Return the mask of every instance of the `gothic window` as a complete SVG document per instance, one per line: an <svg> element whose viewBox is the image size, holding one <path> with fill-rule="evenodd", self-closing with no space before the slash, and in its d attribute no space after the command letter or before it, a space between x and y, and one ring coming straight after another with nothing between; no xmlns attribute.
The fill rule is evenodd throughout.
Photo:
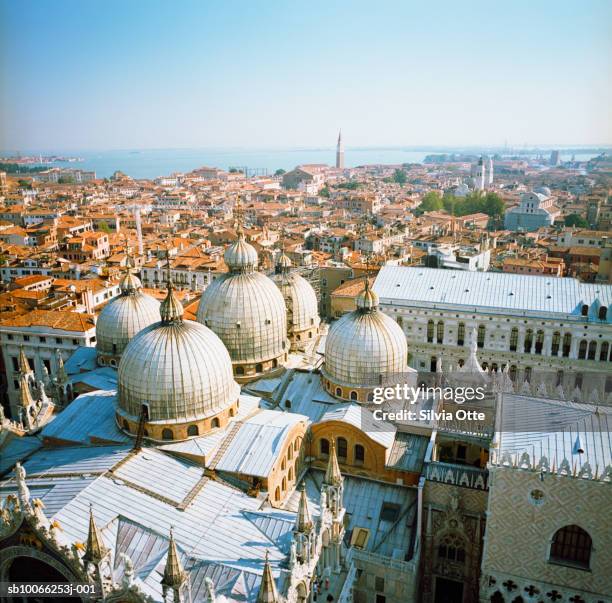
<svg viewBox="0 0 612 603"><path fill-rule="evenodd" d="M578 358L580 359L584 359L586 358L587 350L587 341L585 340L581 340L579 346Z"/></svg>
<svg viewBox="0 0 612 603"><path fill-rule="evenodd" d="M466 554L463 540L459 537L455 535L447 535L441 540L437 550L438 558L457 563L465 564Z"/></svg>
<svg viewBox="0 0 612 603"><path fill-rule="evenodd" d="M588 569L590 564L590 558L592 547L592 540L588 533L577 525L570 525L562 528L554 534L550 551L550 562L561 563Z"/></svg>
<svg viewBox="0 0 612 603"><path fill-rule="evenodd" d="M519 332L517 327L515 327L511 330L510 341L510 351L515 351L517 350L518 342L518 332Z"/></svg>
<svg viewBox="0 0 612 603"><path fill-rule="evenodd" d="M437 324L437 342L438 344L442 344L444 339L444 325L443 321L439 321Z"/></svg>
<svg viewBox="0 0 612 603"><path fill-rule="evenodd" d="M563 341L563 356L565 357L569 357L570 352L571 348L571 334L567 332L564 336Z"/></svg>
<svg viewBox="0 0 612 603"><path fill-rule="evenodd" d="M588 350L588 359L591 360L595 360L596 356L597 341L592 341L589 343Z"/></svg>
<svg viewBox="0 0 612 603"><path fill-rule="evenodd" d="M360 464L364 462L365 460L365 450L363 446L359 444L356 444L354 450L355 458L355 462Z"/></svg>
<svg viewBox="0 0 612 603"><path fill-rule="evenodd" d="M603 342L600 349L600 353L599 360L601 361L605 361L608 359L609 349L609 343L607 342Z"/></svg>
<svg viewBox="0 0 612 603"><path fill-rule="evenodd" d="M478 348L483 348L484 346L485 341L486 329L485 325L479 325L478 329L477 344Z"/></svg>
<svg viewBox="0 0 612 603"><path fill-rule="evenodd" d="M458 346L462 346L464 345L465 337L465 323L462 322L458 324L457 339L457 344Z"/></svg>
<svg viewBox="0 0 612 603"><path fill-rule="evenodd" d="M347 440L342 437L337 438L337 450L338 458L341 459L346 460L347 458L348 447Z"/></svg>
<svg viewBox="0 0 612 603"><path fill-rule="evenodd" d="M533 342L533 332L530 328L526 332L525 336L524 345L524 352L526 353L530 353L531 351L532 346Z"/></svg>
<svg viewBox="0 0 612 603"><path fill-rule="evenodd" d="M320 454L323 455L329 455L330 445L329 440L325 439L321 439L320 442Z"/></svg>
<svg viewBox="0 0 612 603"><path fill-rule="evenodd" d="M561 338L559 332L554 332L553 335L552 341L551 352L552 356L557 356L559 352Z"/></svg>
<svg viewBox="0 0 612 603"><path fill-rule="evenodd" d="M434 323L433 319L428 321L427 330L427 340L428 344L433 342L434 334Z"/></svg>

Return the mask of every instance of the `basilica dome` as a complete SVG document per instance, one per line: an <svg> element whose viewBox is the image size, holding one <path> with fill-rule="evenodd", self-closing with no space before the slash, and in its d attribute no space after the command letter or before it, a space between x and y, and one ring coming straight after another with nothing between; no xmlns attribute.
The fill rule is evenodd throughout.
<svg viewBox="0 0 612 603"><path fill-rule="evenodd" d="M239 229L238 240L225 251L224 258L230 272L214 280L206 289L201 298L196 319L214 331L224 343L230 355L233 364L234 374L239 381L248 381L275 369L287 359L288 351L286 306L282 295L271 279L255 270L258 262L257 251L245 240L243 232Z"/></svg>
<svg viewBox="0 0 612 603"><path fill-rule="evenodd" d="M161 320L149 326L136 335L125 349L119 365L118 376L119 401L117 411L118 424L125 430L133 434L138 431L138 421L145 408L145 436L157 440L178 440L205 433L212 428L223 426L236 413L239 396L239 385L233 380L231 360L221 340L207 326L183 319L183 307L173 293L172 282L169 278L169 292L160 307Z"/></svg>
<svg viewBox="0 0 612 603"><path fill-rule="evenodd" d="M128 269L120 283L120 294L109 302L100 313L96 325L96 345L98 364L116 366L125 348L131 339L140 331L151 324L159 320L159 302L152 297L143 293L141 281Z"/></svg>
<svg viewBox="0 0 612 603"><path fill-rule="evenodd" d="M304 348L307 342L315 338L318 332L320 321L318 310L318 302L315 291L309 282L295 271L291 272L291 261L283 252L277 263L277 273L272 277L283 296L287 311L288 336L291 343L291 349L299 350Z"/></svg>
<svg viewBox="0 0 612 603"><path fill-rule="evenodd" d="M323 383L328 392L341 399L367 402L374 387L386 384L390 381L395 382L413 370L408 367L408 354L406 337L400 326L390 317L380 310L378 297L366 281L365 290L357 297L357 309L343 316L330 327L325 346L325 363L322 371Z"/></svg>

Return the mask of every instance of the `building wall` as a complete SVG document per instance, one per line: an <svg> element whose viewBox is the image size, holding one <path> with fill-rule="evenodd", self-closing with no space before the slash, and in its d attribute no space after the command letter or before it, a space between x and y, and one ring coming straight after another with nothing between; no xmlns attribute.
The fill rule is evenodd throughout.
<svg viewBox="0 0 612 603"><path fill-rule="evenodd" d="M14 359L18 360L21 346L24 346L25 353L35 373L37 381L43 379L43 367L47 367L50 377L58 370L56 350L60 350L63 360L66 361L79 346L91 347L95 346L95 328L82 332L63 331L47 327L1 327L0 332L0 344L6 370L8 399L12 416L18 416L14 411L19 399L19 390L18 386L19 374Z"/></svg>
<svg viewBox="0 0 612 603"><path fill-rule="evenodd" d="M612 509L610 505L611 487L607 482L547 474L542 481L539 474L514 468L492 467L487 522L487 539L482 562L483 581L492 575L503 592L502 581L513 575L515 583L522 587L521 578L538 583L544 583L565 592L584 591L608 597L612 591L612 530ZM553 536L558 529L574 523L589 533L593 542L590 571L555 564L548 562L550 546ZM545 494L541 504L534 504L530 499L530 492L541 490ZM514 594L507 601L513 600Z"/></svg>
<svg viewBox="0 0 612 603"><path fill-rule="evenodd" d="M479 348L478 356L481 363L485 362L490 366L495 362L500 368L507 364L521 368L530 367L535 371L555 370L594 371L604 373L610 370L612 339L612 325L605 322L588 321L580 316L554 317L543 312L541 316L522 316L500 313L486 313L478 307L466 312L464 307L440 307L435 310L403 305L385 303L381 304L382 309L399 323L406 334L410 356L410 367L422 370L430 370L432 357L442 356L444 369L451 364L456 368L459 361L467 358L473 330L483 325L485 329L484 346ZM595 360L581 359L580 341L585 341L588 347L594 341ZM566 333L571 334L571 348L568 357L563 357L563 339ZM510 351L513 328L518 328L517 351ZM561 341L558 354L554 356L552 352L555 333L559 333ZM536 341L539 330L543 332L543 342L541 354L536 353ZM525 344L529 329L533 332L531 352L525 353ZM462 345L458 345L459 322L465 324L465 336ZM432 319L434 323L433 341L428 341L428 323ZM439 321L444 325L443 339L438 343L437 330ZM600 361L602 353L607 357ZM604 343L609 344L607 353Z"/></svg>

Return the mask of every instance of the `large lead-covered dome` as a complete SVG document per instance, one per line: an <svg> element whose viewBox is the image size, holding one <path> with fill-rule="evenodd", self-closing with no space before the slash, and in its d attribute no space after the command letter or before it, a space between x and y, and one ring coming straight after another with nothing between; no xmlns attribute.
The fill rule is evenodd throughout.
<svg viewBox="0 0 612 603"><path fill-rule="evenodd" d="M141 281L128 269L120 284L120 295L112 299L104 308L98 318L96 325L96 345L98 364L116 366L126 346L133 337L143 329L159 320L159 302L153 298L143 293Z"/></svg>
<svg viewBox="0 0 612 603"><path fill-rule="evenodd" d="M120 427L135 434L144 408L146 436L156 440L182 439L204 433L210 429L224 425L237 409L240 386L233 380L231 360L221 340L207 326L182 319L182 306L173 293L170 280L169 293L160 308L162 320L151 325L136 335L126 348L119 365L119 399L117 416Z"/></svg>
<svg viewBox="0 0 612 603"><path fill-rule="evenodd" d="M287 314L288 335L290 340L292 349L304 349L309 340L313 340L317 335L320 323L320 318L318 312L318 302L315 291L309 282L295 271L291 271L291 260L282 252L277 263L277 272L273 278L284 298Z"/></svg>
<svg viewBox="0 0 612 603"><path fill-rule="evenodd" d="M387 383L389 379L396 381L413 370L408 368L408 354L406 337L398 323L378 309L378 297L366 281L365 290L357 297L357 310L346 314L330 327L325 346L325 363L322 373L325 387L333 395L339 398L364 402L368 401L373 388Z"/></svg>
<svg viewBox="0 0 612 603"><path fill-rule="evenodd" d="M288 352L286 307L281 293L272 280L263 274L255 271L257 264L257 253L253 246L246 242L243 232L239 229L238 240L225 251L224 259L231 272L216 279L203 293L197 313L197 320L211 329L220 337L229 352L237 379L244 381L258 377L276 368L286 360Z"/></svg>

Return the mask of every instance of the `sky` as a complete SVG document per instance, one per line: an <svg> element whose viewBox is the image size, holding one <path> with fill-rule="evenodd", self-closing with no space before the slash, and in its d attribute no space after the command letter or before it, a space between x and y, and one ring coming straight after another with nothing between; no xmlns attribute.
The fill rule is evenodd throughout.
<svg viewBox="0 0 612 603"><path fill-rule="evenodd" d="M332 146L341 127L347 146L486 145L571 145L612 143L612 2L605 0L526 0L498 1L346 0L275 1L201 0L0 0L0 150L80 150L231 147L260 148L303 148Z"/></svg>

